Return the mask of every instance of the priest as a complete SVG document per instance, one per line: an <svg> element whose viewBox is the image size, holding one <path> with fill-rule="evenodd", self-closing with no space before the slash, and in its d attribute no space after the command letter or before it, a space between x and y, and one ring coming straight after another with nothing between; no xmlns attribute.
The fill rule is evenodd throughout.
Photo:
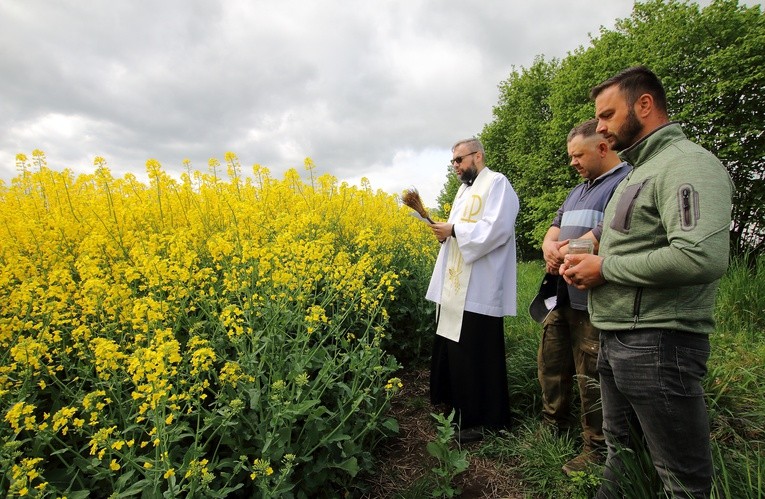
<svg viewBox="0 0 765 499"><path fill-rule="evenodd" d="M452 148L453 157L451 163L462 184L454 199L448 221L431 224L433 234L442 244L425 298L437 303L437 323L432 355L430 388L432 404L444 404L456 411L457 437L461 443L481 440L484 430L508 427L510 416L505 350L503 316L516 315L516 253L514 225L519 209L519 199L505 176L486 167L484 163L484 148L477 138L458 141Z"/></svg>

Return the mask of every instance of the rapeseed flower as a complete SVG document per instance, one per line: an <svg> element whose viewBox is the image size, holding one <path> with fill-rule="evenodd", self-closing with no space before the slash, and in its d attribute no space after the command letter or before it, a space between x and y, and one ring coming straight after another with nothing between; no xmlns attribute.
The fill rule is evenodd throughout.
<svg viewBox="0 0 765 499"><path fill-rule="evenodd" d="M60 430L62 434L66 435L68 431L68 425L71 421L73 415L76 413L77 409L74 407L63 407L53 415L52 422L52 427L55 432Z"/></svg>
<svg viewBox="0 0 765 499"><path fill-rule="evenodd" d="M400 378L395 377L390 379L389 379L385 386L386 391L395 392L399 390L404 386Z"/></svg>
<svg viewBox="0 0 765 499"><path fill-rule="evenodd" d="M256 480L259 477L267 477L273 475L274 471L270 464L268 460L257 458L253 460L251 467L252 471L250 477L252 480Z"/></svg>
<svg viewBox="0 0 765 499"><path fill-rule="evenodd" d="M30 430L35 428L34 421L34 414L35 406L22 401L21 401L14 404L7 412L4 418L5 421L9 423L12 429L17 433L23 429L27 429Z"/></svg>

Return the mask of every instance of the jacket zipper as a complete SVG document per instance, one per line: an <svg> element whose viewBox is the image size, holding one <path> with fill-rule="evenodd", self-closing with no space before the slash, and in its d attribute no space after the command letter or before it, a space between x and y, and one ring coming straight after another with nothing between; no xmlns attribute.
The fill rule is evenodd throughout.
<svg viewBox="0 0 765 499"><path fill-rule="evenodd" d="M640 287L636 291L633 307L633 323L630 329L634 330L639 320L640 306L643 289L644 288Z"/></svg>
<svg viewBox="0 0 765 499"><path fill-rule="evenodd" d="M690 189L686 187L681 191L682 197L683 214L685 225L690 228L691 222L691 217L690 208L691 210L690 201Z"/></svg>

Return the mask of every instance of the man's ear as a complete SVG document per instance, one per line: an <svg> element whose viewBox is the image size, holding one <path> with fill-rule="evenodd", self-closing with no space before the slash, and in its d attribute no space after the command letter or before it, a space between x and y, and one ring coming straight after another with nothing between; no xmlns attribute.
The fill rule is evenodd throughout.
<svg viewBox="0 0 765 499"><path fill-rule="evenodd" d="M638 116L642 117L646 117L652 111L654 107L654 103L653 96L648 93L644 93L638 97L635 103L635 112Z"/></svg>

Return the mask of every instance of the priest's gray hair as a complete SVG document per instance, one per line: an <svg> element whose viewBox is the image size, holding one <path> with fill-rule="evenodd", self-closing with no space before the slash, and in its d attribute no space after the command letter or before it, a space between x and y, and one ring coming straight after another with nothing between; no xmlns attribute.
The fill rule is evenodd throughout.
<svg viewBox="0 0 765 499"><path fill-rule="evenodd" d="M484 148L482 144L478 138L472 137L474 138L464 139L459 141L454 144L451 149L452 153L459 146L463 144L468 144L472 152L473 151L478 151L483 154L485 153Z"/></svg>

